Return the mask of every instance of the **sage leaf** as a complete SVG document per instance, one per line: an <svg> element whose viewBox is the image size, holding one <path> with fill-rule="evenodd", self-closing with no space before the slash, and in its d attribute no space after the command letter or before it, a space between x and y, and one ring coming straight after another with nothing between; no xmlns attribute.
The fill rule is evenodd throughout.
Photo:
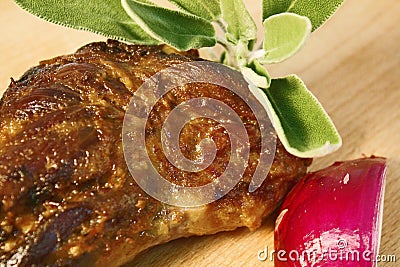
<svg viewBox="0 0 400 267"><path fill-rule="evenodd" d="M310 20L306 17L291 13L283 13L271 16L266 19L263 24L264 28L264 36L263 49L265 50L266 54L264 58L266 64L277 63L282 61L292 56L297 52L298 52L310 35L312 26Z"/></svg>
<svg viewBox="0 0 400 267"><path fill-rule="evenodd" d="M226 36L227 40L234 44L240 43L238 41L246 42L251 41L256 39L257 35L257 28L255 23L252 17L245 6L243 0L221 0L221 8L222 16L223 20L227 23L227 32Z"/></svg>
<svg viewBox="0 0 400 267"><path fill-rule="evenodd" d="M222 64L227 65L227 52L225 51L223 51L220 56L219 62Z"/></svg>
<svg viewBox="0 0 400 267"><path fill-rule="evenodd" d="M158 44L161 42L155 39L148 34L128 16L122 7L120 0L108 0L86 1L84 2L76 0L63 1L55 0L14 0L18 5L29 12L45 20L68 27L76 29L90 31L114 39L132 42L133 43L151 45Z"/></svg>
<svg viewBox="0 0 400 267"><path fill-rule="evenodd" d="M221 16L220 1L220 0L197 1L187 0L167 0L170 2L174 4L178 7L190 13L198 16L209 21L213 21L217 20Z"/></svg>
<svg viewBox="0 0 400 267"><path fill-rule="evenodd" d="M263 20L275 14L286 12L290 12L298 14L307 17L311 20L312 26L313 31L320 27L340 6L345 0L321 0L317 1L301 0L263 0Z"/></svg>
<svg viewBox="0 0 400 267"><path fill-rule="evenodd" d="M341 138L330 118L314 95L307 89L305 85L299 77L295 75L290 75L286 77L277 79L272 79L270 87L264 90L266 98L262 101L269 110L272 115L272 122L279 138L289 153L301 157L319 157L330 153L336 150L341 146L342 142Z"/></svg>
<svg viewBox="0 0 400 267"><path fill-rule="evenodd" d="M245 67L243 67L240 69L245 79L249 80L255 85L260 88L264 88L265 89L269 88L271 81L271 79L268 72L267 71L257 60L253 60L252 62Z"/></svg>
<svg viewBox="0 0 400 267"><path fill-rule="evenodd" d="M122 0L121 2L123 7L129 16L140 26L155 39L170 45L181 51L210 46L214 46L216 42L214 26L210 22L194 15L157 6L147 2L131 0Z"/></svg>

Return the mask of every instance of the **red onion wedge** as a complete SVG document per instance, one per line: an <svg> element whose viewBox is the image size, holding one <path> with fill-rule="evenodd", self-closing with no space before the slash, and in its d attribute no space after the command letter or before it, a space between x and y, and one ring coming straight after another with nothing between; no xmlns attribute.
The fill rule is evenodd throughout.
<svg viewBox="0 0 400 267"><path fill-rule="evenodd" d="M381 230L386 164L385 158L373 157L335 163L330 167L305 175L288 195L283 204L276 222L275 231L275 252L274 259L276 267L291 266L376 266L376 256L378 255Z"/></svg>

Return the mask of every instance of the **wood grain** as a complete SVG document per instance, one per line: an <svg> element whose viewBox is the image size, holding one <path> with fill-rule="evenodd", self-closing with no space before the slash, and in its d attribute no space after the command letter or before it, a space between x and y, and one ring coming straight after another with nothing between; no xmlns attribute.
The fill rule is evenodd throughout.
<svg viewBox="0 0 400 267"><path fill-rule="evenodd" d="M396 0L377 1L373 0L347 0L335 16L313 34L303 50L293 58L281 64L270 66L270 72L274 77L292 73L298 74L323 104L333 119L343 138L343 147L335 153L315 161L311 169L318 169L328 165L335 161L357 158L364 154L384 156L388 158L388 168L383 227L380 255L395 255L400 262L400 225L399 221L400 187L400 32L400 2ZM0 5L0 92L4 91L8 85L11 77L18 78L26 70L41 60L72 52L84 44L93 41L105 39L94 34L68 29L45 22L23 11L10 0L1 0ZM257 258L258 251L265 248L273 249L273 229L274 219L272 215L259 230L252 232L245 229L203 237L195 237L177 240L154 248L141 255L129 266L274 266L270 261L261 262ZM259 2L248 0L247 5L256 16L260 16ZM396 263L384 263L380 266L397 266Z"/></svg>

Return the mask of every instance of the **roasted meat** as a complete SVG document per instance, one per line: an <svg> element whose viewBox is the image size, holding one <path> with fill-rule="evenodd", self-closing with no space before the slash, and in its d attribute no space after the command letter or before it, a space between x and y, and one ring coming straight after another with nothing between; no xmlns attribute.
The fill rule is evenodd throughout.
<svg viewBox="0 0 400 267"><path fill-rule="evenodd" d="M167 160L159 153L161 142L158 137L164 113L173 109L181 100L199 96L213 97L230 102L244 122L251 141L249 164L240 182L224 197L212 203L200 207L181 208L165 204L149 196L138 186L128 170L124 157L121 136L125 111L133 94L148 77L161 70L180 63L196 60L196 52L182 54L170 53L161 47L129 45L114 41L89 44L79 49L76 53L47 60L29 70L17 81L12 80L0 103L0 258L2 265L15 266L45 265L58 266L118 266L131 260L139 253L150 247L176 238L208 234L230 230L243 226L253 229L259 227L263 219L275 209L288 191L300 177L304 175L311 160L298 158L287 153L278 141L274 162L262 186L252 193L247 192L254 167L258 162L260 132L250 109L240 103L241 99L223 88L209 84L189 84L172 91L159 104L151 114L146 130L146 139L149 149L154 151L152 159L161 172L166 172L172 182L191 186L206 183L225 168L223 162L229 160L229 138L221 127L207 119L196 119L183 129L181 138L182 150L187 157L195 157L196 143L204 137L211 137L216 141L218 162L202 172L201 176L195 173L183 173L170 167Z"/></svg>

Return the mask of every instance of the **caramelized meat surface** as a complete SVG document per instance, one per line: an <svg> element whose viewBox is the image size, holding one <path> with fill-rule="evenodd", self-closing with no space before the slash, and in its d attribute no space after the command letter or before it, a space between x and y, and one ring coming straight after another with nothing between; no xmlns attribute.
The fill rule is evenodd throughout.
<svg viewBox="0 0 400 267"><path fill-rule="evenodd" d="M259 189L252 193L248 192L249 181L257 163L258 143L260 135L250 109L241 104L237 96L215 85L199 84L189 84L170 93L150 115L146 138L149 147L158 152L161 146L158 136L164 115L184 99L202 96L224 99L235 106L238 115L246 122L246 129L252 141L249 163L242 180L224 197L210 204L195 208L179 208L162 203L149 196L138 186L128 170L124 157L122 143L122 129L125 111L133 94L147 78L159 71L173 65L194 60L194 54L166 54L161 47L128 45L113 41L87 44L73 54L44 61L26 72L18 81L12 81L0 102L0 263L9 266L51 265L94 266L118 266L131 260L140 252L150 247L176 238L208 234L230 230L243 226L253 229L259 227L263 219L273 211L298 179L304 175L311 160L297 158L287 153L278 141L274 162L266 179ZM229 137L211 120L196 119L181 131L182 153L189 157L196 157L195 151L197 142L206 137L214 138L218 147L217 162L200 176L193 174L183 174L171 168L167 160L158 153L153 153L151 157L161 173L165 172L172 182L192 186L206 183L214 176L222 171L230 148L227 144Z"/></svg>

